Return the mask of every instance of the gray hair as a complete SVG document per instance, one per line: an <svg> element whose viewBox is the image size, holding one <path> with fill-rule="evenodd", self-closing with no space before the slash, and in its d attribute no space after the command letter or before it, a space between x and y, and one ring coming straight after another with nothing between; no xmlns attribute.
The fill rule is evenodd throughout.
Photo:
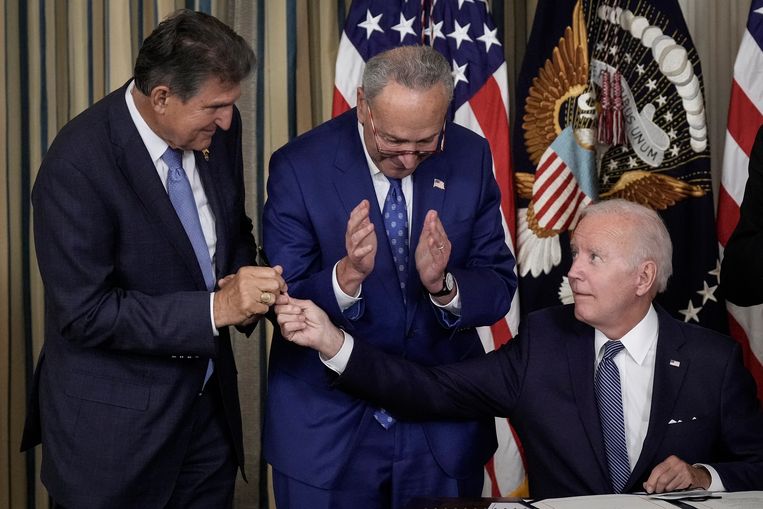
<svg viewBox="0 0 763 509"><path fill-rule="evenodd" d="M428 90L439 83L443 88L450 102L454 88L450 65L442 54L429 46L414 46L409 45L394 48L378 54L368 61L364 70L362 84L366 100L371 102L391 80L413 90Z"/></svg>
<svg viewBox="0 0 763 509"><path fill-rule="evenodd" d="M580 216L580 220L588 216L614 215L626 218L632 225L633 236L632 240L633 250L630 257L630 263L634 269L641 263L648 260L653 261L657 268L656 272L655 289L658 294L666 289L668 280L672 273L672 244L670 236L663 221L657 213L652 209L624 199L610 199L591 204L583 209Z"/></svg>

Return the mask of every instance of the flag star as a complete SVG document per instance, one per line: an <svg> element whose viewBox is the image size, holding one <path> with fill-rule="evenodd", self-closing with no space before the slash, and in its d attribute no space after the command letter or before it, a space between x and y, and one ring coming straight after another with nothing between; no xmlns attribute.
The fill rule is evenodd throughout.
<svg viewBox="0 0 763 509"><path fill-rule="evenodd" d="M628 166L629 168L633 168L637 167L638 164L635 158L631 156L628 160Z"/></svg>
<svg viewBox="0 0 763 509"><path fill-rule="evenodd" d="M621 153L625 154L626 153L629 151L629 148L625 145L620 148Z"/></svg>
<svg viewBox="0 0 763 509"><path fill-rule="evenodd" d="M433 43L439 38L446 39L442 32L442 26L444 22L440 21L441 22L430 24L432 25L424 30L424 34L430 38L430 42Z"/></svg>
<svg viewBox="0 0 763 509"><path fill-rule="evenodd" d="M456 40L457 49L460 49L460 44L465 40L472 42L474 42L468 34L471 23L467 23L463 28L456 19L455 24L454 31L446 35Z"/></svg>
<svg viewBox="0 0 763 509"><path fill-rule="evenodd" d="M638 64L636 67L636 71L639 75L640 77L645 71L644 67L642 64Z"/></svg>
<svg viewBox="0 0 763 509"><path fill-rule="evenodd" d="M661 108L663 106L666 104L667 100L665 96L664 95L661 95L655 100Z"/></svg>
<svg viewBox="0 0 763 509"><path fill-rule="evenodd" d="M455 59L453 59L453 68L452 75L454 82L454 89L461 80L466 83L470 83L469 82L465 75L467 66L468 66L468 62L461 66L458 65Z"/></svg>
<svg viewBox="0 0 763 509"><path fill-rule="evenodd" d="M609 48L609 53L614 56L618 55L617 54L618 48L616 45L614 45Z"/></svg>
<svg viewBox="0 0 763 509"><path fill-rule="evenodd" d="M715 276L718 281L720 279L721 265L719 260L717 260L715 269L712 270L707 273L711 275Z"/></svg>
<svg viewBox="0 0 763 509"><path fill-rule="evenodd" d="M679 310L680 313L684 315L684 321L689 322L690 320L694 320L699 323L698 313L701 311L702 307L695 308L690 299L687 309Z"/></svg>
<svg viewBox="0 0 763 509"><path fill-rule="evenodd" d="M668 123L672 122L673 118L673 116L672 112L668 111L663 117L667 123Z"/></svg>
<svg viewBox="0 0 763 509"><path fill-rule="evenodd" d="M400 22L396 25L392 27L392 30L398 31L400 35L400 43L402 43L406 36L406 35L410 34L416 37L416 34L412 27L413 24L416 18L415 16L409 19L405 18L402 12L400 14Z"/></svg>
<svg viewBox="0 0 763 509"><path fill-rule="evenodd" d="M602 51L605 49L605 45L603 43L599 42L596 45L596 51Z"/></svg>
<svg viewBox="0 0 763 509"><path fill-rule="evenodd" d="M483 35L476 39L480 41L486 45L486 52L489 52L492 45L495 44L501 47L501 44L496 36L497 32L497 28L491 31L487 25L488 24L483 23L484 31Z"/></svg>
<svg viewBox="0 0 763 509"><path fill-rule="evenodd" d="M370 11L370 9L367 9L367 15L366 20L356 25L366 30L366 36L368 40L374 31L378 31L384 33L379 24L380 19L382 18L383 14L379 14L378 16L373 16Z"/></svg>
<svg viewBox="0 0 763 509"><path fill-rule="evenodd" d="M679 155L680 151L679 146L677 145L673 145L670 150L671 155L674 157Z"/></svg>
<svg viewBox="0 0 763 509"><path fill-rule="evenodd" d="M619 167L618 166L617 162L613 159L611 159L609 163L608 168L610 170L615 170Z"/></svg>
<svg viewBox="0 0 763 509"><path fill-rule="evenodd" d="M697 291L696 293L700 294L703 298L702 302L703 306L708 300L713 300L711 301L718 302L714 295L715 292L718 287L718 285L713 286L709 286L706 281L703 281L703 290Z"/></svg>
<svg viewBox="0 0 763 509"><path fill-rule="evenodd" d="M466 3L474 3L474 0L457 0L459 1L458 8L460 10L463 4Z"/></svg>
<svg viewBox="0 0 763 509"><path fill-rule="evenodd" d="M677 138L676 130L672 129L667 133L670 139L673 140Z"/></svg>
<svg viewBox="0 0 763 509"><path fill-rule="evenodd" d="M626 62L627 63L631 63L632 61L632 57L630 53L625 53L624 58L624 59Z"/></svg>
<svg viewBox="0 0 763 509"><path fill-rule="evenodd" d="M651 91L655 89L657 86L656 81L653 79L649 79L651 80L648 80L645 86Z"/></svg>

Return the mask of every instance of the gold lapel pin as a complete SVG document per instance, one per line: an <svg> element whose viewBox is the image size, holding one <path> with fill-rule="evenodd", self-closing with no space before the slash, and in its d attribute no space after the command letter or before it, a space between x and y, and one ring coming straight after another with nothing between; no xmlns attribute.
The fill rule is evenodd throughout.
<svg viewBox="0 0 763 509"><path fill-rule="evenodd" d="M209 157L210 153L208 149L203 149L202 152L203 158L204 156L205 161L209 161Z"/></svg>

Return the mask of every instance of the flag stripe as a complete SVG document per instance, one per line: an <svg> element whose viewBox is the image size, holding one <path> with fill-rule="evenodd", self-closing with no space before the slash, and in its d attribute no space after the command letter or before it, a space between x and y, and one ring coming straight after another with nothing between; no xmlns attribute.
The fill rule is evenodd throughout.
<svg viewBox="0 0 763 509"><path fill-rule="evenodd" d="M745 92L735 79L732 83L731 95L728 118L728 129L729 133L748 157L749 157L756 134L756 130L750 129L750 126L758 126L763 124L763 116L756 106L749 98Z"/></svg>
<svg viewBox="0 0 763 509"><path fill-rule="evenodd" d="M763 16L758 11L763 12L763 0L753 0L750 7L747 30L742 39L735 63L728 117L728 124L718 205L717 226L718 239L722 253L740 218L740 209L748 176L749 157L758 129L763 123L763 84L760 79L760 71L763 67ZM745 363L756 381L759 399L763 400L763 315L763 305L740 308L727 301L730 332L742 347Z"/></svg>

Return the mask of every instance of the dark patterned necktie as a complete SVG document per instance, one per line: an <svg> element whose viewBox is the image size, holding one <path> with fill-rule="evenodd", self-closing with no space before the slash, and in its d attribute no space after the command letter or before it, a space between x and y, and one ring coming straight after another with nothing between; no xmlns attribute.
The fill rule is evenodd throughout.
<svg viewBox="0 0 763 509"><path fill-rule="evenodd" d="M390 187L384 203L382 212L385 229L391 246L393 259L404 301L407 291L406 286L408 278L409 249L407 208L403 193L400 179L387 177L390 183Z"/></svg>

